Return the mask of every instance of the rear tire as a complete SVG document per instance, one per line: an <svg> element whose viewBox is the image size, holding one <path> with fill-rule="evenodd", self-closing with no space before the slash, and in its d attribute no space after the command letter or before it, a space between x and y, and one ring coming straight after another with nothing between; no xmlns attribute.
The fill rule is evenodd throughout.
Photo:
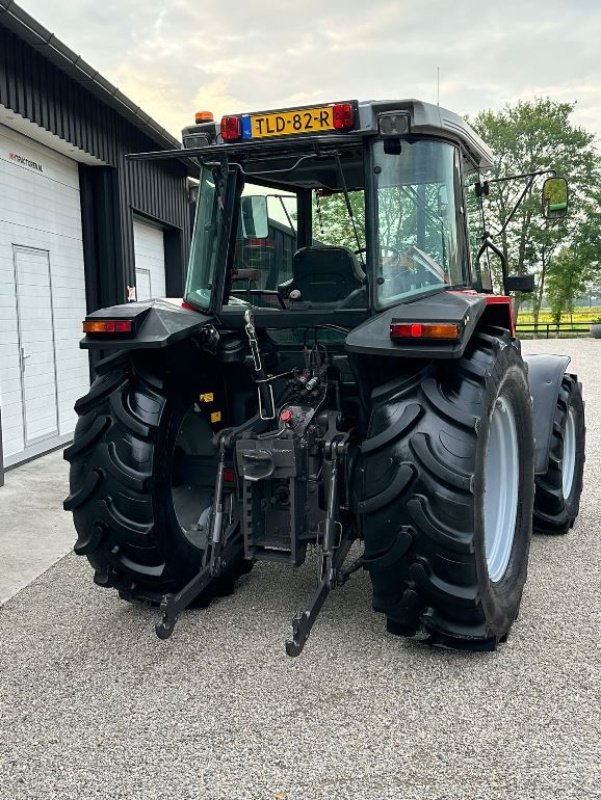
<svg viewBox="0 0 601 800"><path fill-rule="evenodd" d="M497 329L475 334L462 360L428 365L421 373L377 389L372 395L372 412L367 438L362 445L358 473L359 506L365 543L365 563L372 579L374 609L386 615L388 631L409 637L425 631L432 643L463 649L488 650L505 640L518 613L527 573L534 490L534 463L531 406L525 367L518 349L505 330ZM510 447L503 437L508 435L516 443ZM505 519L505 526L492 524L498 518ZM496 415L510 415L504 423ZM512 472L518 473L512 484Z"/></svg>
<svg viewBox="0 0 601 800"><path fill-rule="evenodd" d="M65 457L70 463L70 494L63 506L72 512L78 536L74 549L77 554L86 556L95 570L95 583L117 589L123 599L159 603L164 593L179 591L199 570L204 549L202 535L194 533L189 520L195 516L195 496L203 497L205 506L212 501L210 475L202 487L191 485L185 504L178 499L177 491L185 493L186 486L175 478L181 458L181 440L178 435L200 392L214 391L220 397L213 383L196 365L185 374L171 371L169 367L149 372L136 357L116 356L99 363L96 377L88 394L76 402L75 408L79 416L72 445L65 450ZM243 560L243 545L240 537L240 550L225 570L197 599L197 605L207 605L213 596L231 593L237 578L250 569L251 564ZM206 457L210 470L210 436L212 432L208 416L201 411L201 427L196 434L199 444L193 453ZM164 363L186 363L181 353L165 358ZM198 515L203 508L199 499ZM174 483L181 483L175 492Z"/></svg>
<svg viewBox="0 0 601 800"><path fill-rule="evenodd" d="M573 526L579 511L580 498L583 486L583 474L585 459L585 416L581 388L576 376L565 373L561 384L554 415L547 472L536 477L536 488L533 525L535 532L546 534L566 534Z"/></svg>

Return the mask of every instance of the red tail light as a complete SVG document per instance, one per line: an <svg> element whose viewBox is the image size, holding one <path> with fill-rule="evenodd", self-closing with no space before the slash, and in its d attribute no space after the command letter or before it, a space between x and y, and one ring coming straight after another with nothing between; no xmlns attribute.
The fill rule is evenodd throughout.
<svg viewBox="0 0 601 800"><path fill-rule="evenodd" d="M233 483L235 480L235 474L233 469L229 469L227 468L223 470L223 476L224 482L229 483Z"/></svg>
<svg viewBox="0 0 601 800"><path fill-rule="evenodd" d="M97 320L93 319L83 321L82 326L84 334L95 334L100 333L104 334L127 333L131 333L133 328L132 320Z"/></svg>
<svg viewBox="0 0 601 800"><path fill-rule="evenodd" d="M224 141L233 142L241 139L242 133L241 118L237 116L224 116L221 120L221 124L220 128L222 137Z"/></svg>
<svg viewBox="0 0 601 800"><path fill-rule="evenodd" d="M352 104L348 103L341 103L333 105L333 125L336 130L345 130L353 127L354 117Z"/></svg>
<svg viewBox="0 0 601 800"><path fill-rule="evenodd" d="M392 340L401 339L431 339L457 341L460 337L460 326L456 323L397 323L393 322L390 326L390 336Z"/></svg>

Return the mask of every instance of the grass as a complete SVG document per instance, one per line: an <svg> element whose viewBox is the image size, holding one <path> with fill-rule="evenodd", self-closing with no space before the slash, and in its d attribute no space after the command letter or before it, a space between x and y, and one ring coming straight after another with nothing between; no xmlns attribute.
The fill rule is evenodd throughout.
<svg viewBox="0 0 601 800"><path fill-rule="evenodd" d="M596 321L601 319L601 307L579 307L574 310L573 314L563 314L560 320L561 324L591 324ZM518 318L517 324L533 324L535 320L533 314L529 311L520 311ZM550 310L544 309L540 311L538 322L542 324L550 323L554 322Z"/></svg>

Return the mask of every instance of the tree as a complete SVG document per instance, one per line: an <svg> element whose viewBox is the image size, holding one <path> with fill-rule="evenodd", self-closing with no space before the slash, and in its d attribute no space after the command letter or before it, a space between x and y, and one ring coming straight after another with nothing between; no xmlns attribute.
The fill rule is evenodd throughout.
<svg viewBox="0 0 601 800"><path fill-rule="evenodd" d="M601 190L591 189L583 199L576 227L571 238L571 247L562 248L551 264L547 273L547 283L546 294L551 307L554 321L559 323L562 313L573 313L574 299L589 289L593 290L601 286Z"/></svg>
<svg viewBox="0 0 601 800"><path fill-rule="evenodd" d="M512 274L522 275L535 271L537 276L536 288L532 299L534 316L537 321L548 275L555 255L561 247L570 247L578 237L592 190L598 186L599 164L592 134L572 123L570 117L576 104L538 98L533 101L521 101L498 112L488 110L481 113L470 123L493 150L495 157L494 178L543 170L554 170L570 183L570 214L562 220L550 222L543 217L540 189L542 179L537 179L528 190L513 219L500 237L500 244ZM526 184L524 180L492 184L486 211L488 228L492 232L501 230L512 211L515 201ZM519 296L516 305L519 309Z"/></svg>
<svg viewBox="0 0 601 800"><path fill-rule="evenodd" d="M321 196L314 193L313 200L314 238L324 244L334 244L342 246L354 251L361 247L365 247L365 211L363 195L363 191L349 191L349 198L355 221L356 231L348 211L345 198L342 192ZM359 246L357 242L357 235L359 239Z"/></svg>
<svg viewBox="0 0 601 800"><path fill-rule="evenodd" d="M576 297L584 292L586 287L589 268L588 264L577 250L569 248L562 248L552 262L552 268L548 273L546 295L550 305L553 322L558 326L564 313L573 314L574 302Z"/></svg>

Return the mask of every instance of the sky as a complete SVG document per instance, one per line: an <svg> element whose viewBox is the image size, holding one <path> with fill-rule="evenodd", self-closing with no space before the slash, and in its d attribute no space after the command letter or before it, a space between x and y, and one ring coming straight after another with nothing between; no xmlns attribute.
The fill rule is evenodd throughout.
<svg viewBox="0 0 601 800"><path fill-rule="evenodd" d="M216 115L350 99L416 98L437 102L437 68L440 72L440 104L461 114L475 115L478 111L541 96L577 103L573 121L601 137L601 3L597 0L384 0L249 0L242 2L187 0L156 2L149 0L19 0L19 4L178 139L184 126L192 123L196 110L211 110Z"/></svg>

